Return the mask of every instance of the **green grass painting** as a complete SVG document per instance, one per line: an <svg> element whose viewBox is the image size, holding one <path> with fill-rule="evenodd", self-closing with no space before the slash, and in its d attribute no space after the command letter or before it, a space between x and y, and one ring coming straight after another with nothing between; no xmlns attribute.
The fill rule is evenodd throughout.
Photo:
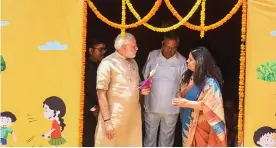
<svg viewBox="0 0 276 148"><path fill-rule="evenodd" d="M276 60L271 60L273 61L269 61L264 63L257 67L256 72L257 70L257 77L260 81L261 80L269 82L276 82Z"/></svg>

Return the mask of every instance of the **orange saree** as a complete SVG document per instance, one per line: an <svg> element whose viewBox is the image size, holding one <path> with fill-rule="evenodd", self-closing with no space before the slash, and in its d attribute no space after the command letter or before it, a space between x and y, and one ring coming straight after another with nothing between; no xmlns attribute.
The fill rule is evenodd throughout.
<svg viewBox="0 0 276 148"><path fill-rule="evenodd" d="M214 147L218 147L227 146L226 132L226 128L224 116L223 102L219 86L215 79L211 78L207 78L206 83L203 88L199 88L195 85L188 87L184 88L182 92L186 92L182 95L188 100L193 101L197 101L202 105L202 110L200 110L189 108L182 108L181 114L182 118L182 126L183 146L194 147Z"/></svg>

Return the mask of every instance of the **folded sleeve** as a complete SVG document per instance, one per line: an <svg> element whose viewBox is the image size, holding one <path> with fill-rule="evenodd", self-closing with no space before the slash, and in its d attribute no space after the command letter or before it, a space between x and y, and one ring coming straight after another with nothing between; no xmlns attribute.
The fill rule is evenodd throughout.
<svg viewBox="0 0 276 148"><path fill-rule="evenodd" d="M108 90L110 81L111 79L111 63L107 60L105 60L101 62L98 68L97 73L97 84L96 89Z"/></svg>

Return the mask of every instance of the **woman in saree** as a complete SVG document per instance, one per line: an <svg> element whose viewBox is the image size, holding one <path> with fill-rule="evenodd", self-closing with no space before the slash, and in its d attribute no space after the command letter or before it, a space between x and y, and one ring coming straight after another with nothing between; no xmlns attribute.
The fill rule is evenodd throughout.
<svg viewBox="0 0 276 148"><path fill-rule="evenodd" d="M187 61L188 65L188 69L183 75L181 82L180 90L178 94L178 98L173 99L172 104L176 107L181 107L183 146L194 147L221 146L227 146L226 127L224 113L222 96L220 87L221 77L217 67L210 53L207 48L203 47L198 47L189 52L189 57Z"/></svg>

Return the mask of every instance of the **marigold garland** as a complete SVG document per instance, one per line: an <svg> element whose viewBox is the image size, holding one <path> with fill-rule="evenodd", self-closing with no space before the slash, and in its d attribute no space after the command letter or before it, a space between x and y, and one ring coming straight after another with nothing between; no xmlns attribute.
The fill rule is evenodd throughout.
<svg viewBox="0 0 276 148"><path fill-rule="evenodd" d="M87 0L89 7L90 7L97 17L98 18L104 22L105 23L112 27L120 29L134 28L146 23L157 11L161 5L163 0L156 0L155 4L154 5L150 11L145 17L138 21L134 23L130 24L124 24L126 25L115 23L109 20L105 17L99 12L94 4L91 0Z"/></svg>
<svg viewBox="0 0 276 148"><path fill-rule="evenodd" d="M165 28L161 28L155 27L146 23L156 12L159 8L162 2L162 0L157 0L154 5L150 11L145 17L141 19L139 15L135 10L131 4L129 0L122 0L122 3L126 2L126 3L131 11L138 20L137 22L130 24L123 24L123 21L124 15L123 11L125 7L126 6L122 5L122 24L115 23L109 20L105 17L98 11L96 7L91 1L92 0L87 0L89 6L98 18L104 22L112 27L116 28L121 29L122 34L124 35L125 29L130 28L139 27L137 26L143 25L152 30L158 32L167 32L179 28L181 23L190 29L195 30L202 32L200 34L201 38L204 37L205 32L212 29L219 27L228 21L238 10L242 4L243 0L239 0L227 15L219 21L213 24L207 26L206 27L204 22L205 18L205 7L206 1L202 3L201 18L201 22L200 26L194 25L186 21L193 15L197 8L197 2L194 6L188 15L183 18L181 17L172 5L169 0L164 0L168 8L179 21L180 22L172 26Z"/></svg>
<svg viewBox="0 0 276 148"><path fill-rule="evenodd" d="M200 20L201 26L200 37L203 38L205 33L204 29L205 23L205 12L206 6L205 8L206 4L206 0L203 0L201 5L202 7L201 11Z"/></svg>
<svg viewBox="0 0 276 148"><path fill-rule="evenodd" d="M82 38L82 50L81 73L81 82L80 99L80 107L79 124L79 147L82 147L83 131L83 115L84 109L84 89L85 71L85 64L86 60L85 56L86 52L86 43L87 25L87 4L85 0L84 0L83 9L83 21Z"/></svg>
<svg viewBox="0 0 276 148"><path fill-rule="evenodd" d="M247 12L247 0L242 0L242 17L241 40L241 45L240 62L240 66L239 85L239 106L238 125L238 146L242 146L244 138L243 139L244 135L244 106L245 88L245 77L246 59L246 49L245 44L246 38Z"/></svg>
<svg viewBox="0 0 276 148"><path fill-rule="evenodd" d="M126 5L125 0L122 0L122 13L121 24L124 25L125 25L126 21ZM127 29L121 29L121 38L125 38L125 30Z"/></svg>
<svg viewBox="0 0 276 148"><path fill-rule="evenodd" d="M143 25L152 30L156 32L166 32L177 29L178 28L185 22L192 17L192 16L198 8L201 2L201 0L197 0L197 1L193 7L187 15L183 18L176 24L169 27L163 28L155 27L147 23L143 24ZM135 17L136 19L141 20L141 18L139 14L137 12L133 7L133 6L130 1L131 0L126 0L126 3L128 7L131 12ZM168 1L170 0L165 0L165 2Z"/></svg>
<svg viewBox="0 0 276 148"><path fill-rule="evenodd" d="M235 14L236 14L236 13L242 4L242 1L244 0L238 0L238 1L228 14L223 18L219 21L213 24L206 26L204 26L204 31L206 31L210 30L215 29L221 26L225 23ZM179 21L183 19L182 18L176 10L172 5L169 0L165 1L165 3L168 8L172 13ZM201 26L194 25L188 22L185 22L183 25L190 29L194 30L201 31Z"/></svg>

